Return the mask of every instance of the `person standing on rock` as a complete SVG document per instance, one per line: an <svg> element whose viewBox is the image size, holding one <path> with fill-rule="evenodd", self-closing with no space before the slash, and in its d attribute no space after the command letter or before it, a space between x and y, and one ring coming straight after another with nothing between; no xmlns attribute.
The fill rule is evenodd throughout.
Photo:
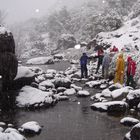
<svg viewBox="0 0 140 140"><path fill-rule="evenodd" d="M102 64L103 58L104 53L103 48L99 48L101 49L98 49L98 56L97 54L98 59L97 68L95 73L97 74L99 69Z"/></svg>
<svg viewBox="0 0 140 140"><path fill-rule="evenodd" d="M127 80L126 85L128 86L132 86L134 89L135 86L134 79L133 79L135 74L136 68L136 64L134 60L133 61L131 57L128 57L127 62L127 71L126 76L127 74Z"/></svg>
<svg viewBox="0 0 140 140"><path fill-rule="evenodd" d="M109 67L111 59L108 53L106 51L105 54L103 58L102 67L102 74L105 79L109 78L108 77Z"/></svg>
<svg viewBox="0 0 140 140"><path fill-rule="evenodd" d="M87 64L89 58L86 53L83 53L83 54L80 59L81 73L81 78L85 78L83 77L87 78L88 77L88 73Z"/></svg>
<svg viewBox="0 0 140 140"><path fill-rule="evenodd" d="M118 58L116 64L115 76L114 83L118 83L123 84L124 80L124 74L125 64L123 56L123 54L121 53Z"/></svg>

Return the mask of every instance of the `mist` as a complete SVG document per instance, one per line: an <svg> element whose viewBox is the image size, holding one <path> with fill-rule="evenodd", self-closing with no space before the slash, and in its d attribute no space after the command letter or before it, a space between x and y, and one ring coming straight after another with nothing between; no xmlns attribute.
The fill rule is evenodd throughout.
<svg viewBox="0 0 140 140"><path fill-rule="evenodd" d="M75 5L85 1L86 0L79 0L75 2L74 0L50 0L52 1L48 0L0 0L0 10L2 10L6 12L7 13L6 22L7 24L11 24L15 22L22 22L30 18L37 18L50 13L51 11L55 11L60 5L60 7L65 5L65 6L69 7L73 7Z"/></svg>

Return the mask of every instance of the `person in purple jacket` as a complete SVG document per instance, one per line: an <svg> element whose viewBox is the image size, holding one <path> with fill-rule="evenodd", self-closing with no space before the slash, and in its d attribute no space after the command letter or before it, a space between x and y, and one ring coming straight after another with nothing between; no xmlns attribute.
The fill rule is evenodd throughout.
<svg viewBox="0 0 140 140"><path fill-rule="evenodd" d="M81 78L87 78L88 77L88 73L87 64L89 58L86 53L83 53L83 54L80 59L81 73Z"/></svg>

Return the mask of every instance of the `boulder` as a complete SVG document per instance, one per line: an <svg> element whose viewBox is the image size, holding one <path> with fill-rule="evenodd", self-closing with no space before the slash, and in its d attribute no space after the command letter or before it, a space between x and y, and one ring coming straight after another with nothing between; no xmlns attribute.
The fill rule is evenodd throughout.
<svg viewBox="0 0 140 140"><path fill-rule="evenodd" d="M122 88L123 86L121 84L117 83L112 85L109 87L110 92L111 91Z"/></svg>
<svg viewBox="0 0 140 140"><path fill-rule="evenodd" d="M38 58L33 58L27 61L26 64L31 65L37 65L50 64L54 64L53 57L36 57Z"/></svg>
<svg viewBox="0 0 140 140"><path fill-rule="evenodd" d="M63 92L67 89L64 87L58 87L57 89L57 93Z"/></svg>
<svg viewBox="0 0 140 140"><path fill-rule="evenodd" d="M126 126L133 126L139 123L140 121L137 119L130 117L126 117L122 119L121 119L120 123Z"/></svg>
<svg viewBox="0 0 140 140"><path fill-rule="evenodd" d="M117 89L111 92L112 99L117 100L123 100L121 99L126 98L127 94L129 93L129 89L131 88L127 87L122 87L124 88Z"/></svg>
<svg viewBox="0 0 140 140"><path fill-rule="evenodd" d="M140 138L140 123L136 124L136 125L132 127L131 131L126 134L124 140L139 140Z"/></svg>
<svg viewBox="0 0 140 140"><path fill-rule="evenodd" d="M0 132L0 139L3 140L27 140L25 137L20 134L18 130L11 128L7 128L4 132Z"/></svg>
<svg viewBox="0 0 140 140"><path fill-rule="evenodd" d="M140 102L140 89L136 89L138 90L130 91L126 98L126 102L128 103L130 108L133 108L134 106L137 107Z"/></svg>
<svg viewBox="0 0 140 140"><path fill-rule="evenodd" d="M31 70L30 69L30 68L24 66L20 66L19 68L18 66L18 72L13 82L12 87L14 89L19 89L26 85L31 85L31 83L35 81L35 73Z"/></svg>
<svg viewBox="0 0 140 140"><path fill-rule="evenodd" d="M95 110L106 112L112 113L113 112L125 112L128 107L127 103L126 103L122 101L110 101L110 102L96 103L92 104L91 107L94 111Z"/></svg>
<svg viewBox="0 0 140 140"><path fill-rule="evenodd" d="M30 109L39 108L44 106L48 106L46 107L53 105L54 105L54 104L56 101L53 97L52 95L54 94L51 92L45 92L35 88L28 86L26 86L24 87L20 90L19 94L16 98L17 106L21 108L32 108Z"/></svg>
<svg viewBox="0 0 140 140"><path fill-rule="evenodd" d="M72 81L68 78L56 78L54 82L55 88L61 87L70 88L71 82Z"/></svg>
<svg viewBox="0 0 140 140"><path fill-rule="evenodd" d="M64 58L64 54L57 54L53 56L55 60L56 59L61 60Z"/></svg>
<svg viewBox="0 0 140 140"><path fill-rule="evenodd" d="M73 88L69 89L67 89L64 91L64 95L68 95L67 96L76 94L76 90Z"/></svg>
<svg viewBox="0 0 140 140"><path fill-rule="evenodd" d="M90 96L90 93L88 91L84 90L81 90L77 92L77 96L81 97L85 97Z"/></svg>
<svg viewBox="0 0 140 140"><path fill-rule="evenodd" d="M32 121L31 122L27 122L20 127L19 130L21 132L25 134L40 134L41 130L41 127L38 122Z"/></svg>
<svg viewBox="0 0 140 140"><path fill-rule="evenodd" d="M4 27L0 27L0 53L8 52L9 53L15 54L15 44L14 39L12 34L9 30Z"/></svg>
<svg viewBox="0 0 140 140"><path fill-rule="evenodd" d="M55 87L51 80L47 80L42 82L39 84L39 88L41 86L42 88L42 86L46 88L46 89L50 88L54 88Z"/></svg>
<svg viewBox="0 0 140 140"><path fill-rule="evenodd" d="M6 90L12 87L11 84L17 73L18 61L15 55L15 44L12 33L6 29L7 28L1 26L0 29L0 67L1 65L0 70L0 75L2 76L3 86L3 90Z"/></svg>

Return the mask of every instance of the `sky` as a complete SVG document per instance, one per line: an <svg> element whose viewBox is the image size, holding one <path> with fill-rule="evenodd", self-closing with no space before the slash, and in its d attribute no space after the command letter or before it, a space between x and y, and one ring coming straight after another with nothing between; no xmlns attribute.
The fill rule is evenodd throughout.
<svg viewBox="0 0 140 140"><path fill-rule="evenodd" d="M24 21L32 17L39 17L47 13L48 12L50 7L53 6L56 1L59 1L57 0L0 0L0 10L2 10L6 11L7 15L6 20L6 22L10 24L11 23Z"/></svg>

